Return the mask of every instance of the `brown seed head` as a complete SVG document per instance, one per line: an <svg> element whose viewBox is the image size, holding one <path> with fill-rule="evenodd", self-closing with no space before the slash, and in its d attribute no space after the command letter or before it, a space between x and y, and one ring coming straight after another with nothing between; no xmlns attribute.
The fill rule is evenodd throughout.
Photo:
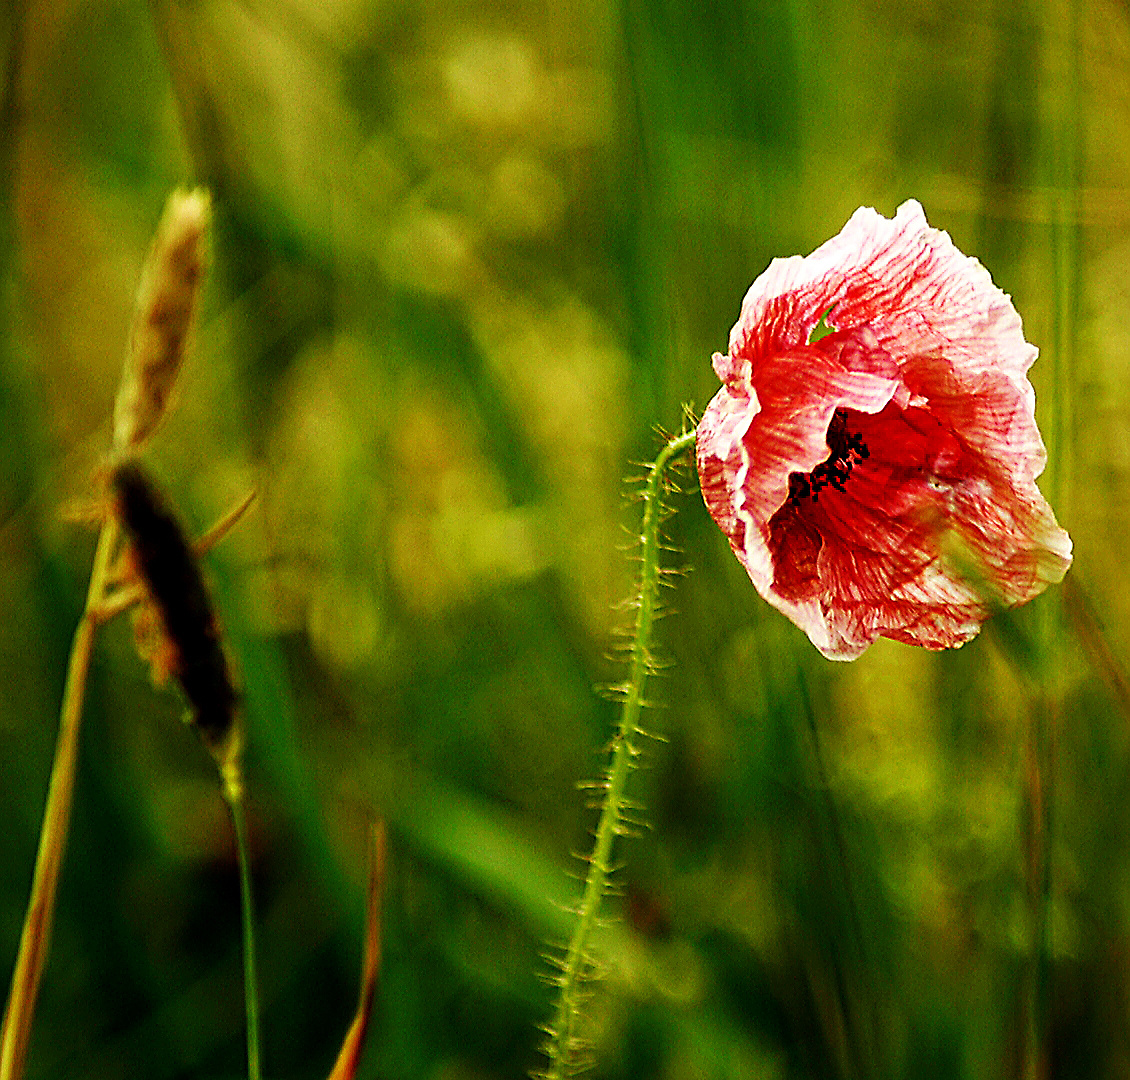
<svg viewBox="0 0 1130 1080"><path fill-rule="evenodd" d="M200 285L206 264L206 239L211 221L211 196L203 188L188 192L177 190L169 198L141 274L123 374L114 410L114 450L120 453L135 450L149 437L162 419L185 354L186 341L194 321Z"/></svg>

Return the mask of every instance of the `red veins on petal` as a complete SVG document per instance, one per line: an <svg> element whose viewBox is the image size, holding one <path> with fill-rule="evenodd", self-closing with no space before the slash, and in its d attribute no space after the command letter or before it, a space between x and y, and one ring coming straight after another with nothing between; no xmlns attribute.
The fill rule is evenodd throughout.
<svg viewBox="0 0 1130 1080"><path fill-rule="evenodd" d="M890 221L868 208L858 209L841 233L808 256L775 260L747 292L727 353L714 356L714 369L723 383L697 429L697 461L705 503L760 593L795 622L828 658L852 660L880 636L934 648L956 647L975 635L995 604L1021 604L1062 578L1071 562L1071 543L1035 484L1047 457L1034 419L1034 393L1026 374L1037 352L1023 337L1019 315L979 262L958 252L946 233L930 228L918 203L909 200ZM834 331L814 342L809 339L821 318Z"/></svg>

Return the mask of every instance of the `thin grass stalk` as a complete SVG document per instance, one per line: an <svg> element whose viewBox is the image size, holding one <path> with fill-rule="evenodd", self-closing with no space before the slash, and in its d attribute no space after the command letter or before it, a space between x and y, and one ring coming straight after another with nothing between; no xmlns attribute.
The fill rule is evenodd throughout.
<svg viewBox="0 0 1130 1080"><path fill-rule="evenodd" d="M74 789L84 697L95 632L106 595L110 564L118 533L117 521L110 517L102 527L97 544L85 607L73 640L62 701L59 730L29 902L22 932L0 1039L0 1080L18 1080L22 1076L40 983L47 958L61 866L64 855Z"/></svg>
<svg viewBox="0 0 1130 1080"><path fill-rule="evenodd" d="M857 906L847 845L841 815L834 796L813 700L807 683L802 680L799 688L803 700L818 784L825 805L830 833L835 846L848 919L855 945L855 958L862 972L867 972L863 923ZM864 983L864 1003L860 1005L853 1001L845 973L843 960L838 956L833 956L833 966L842 1024L843 1046L834 1048L843 1052L840 1065L847 1080L882 1075L876 1064L875 1036L879 1030L871 988ZM866 1013L866 1022L860 1021L860 1012Z"/></svg>
<svg viewBox="0 0 1130 1080"><path fill-rule="evenodd" d="M1047 161L1052 199L1050 220L1053 294L1053 336L1048 461L1043 483L1050 499L1063 512L1069 512L1072 438L1074 425L1073 386L1079 282L1080 161L1080 78L1078 59L1080 40L1080 6L1077 0L1061 0L1048 9L1044 26L1048 53L1044 66L1049 88L1047 123ZM1029 816L1029 846L1027 868L1029 907L1029 965L1025 978L1022 1080L1043 1080L1048 1075L1047 1014L1052 982L1053 929L1051 917L1053 887L1052 840L1058 701L1054 660L1059 634L1059 610L1046 604L1037 626L1039 663L1026 736L1026 782Z"/></svg>
<svg viewBox="0 0 1130 1080"><path fill-rule="evenodd" d="M604 796L576 924L558 979L559 993L545 1051L551 1064L542 1075L547 1080L562 1080L575 1063L583 981L591 965L588 948L612 871L611 856L613 842L621 829L627 780L637 758L644 685L651 665L651 637L658 597L659 575L659 532L664 474L673 461L694 445L695 433L691 431L670 438L651 466L643 493L644 510L640 536L641 561L637 612L630 652L630 673L621 709L621 717L604 786Z"/></svg>
<svg viewBox="0 0 1130 1080"><path fill-rule="evenodd" d="M1048 985L1048 959L1050 948L1051 865L1049 836L1053 747L1047 711L1042 700L1037 700L1028 711L1025 743L1025 801L1028 808L1026 866L1025 870L1028 908L1029 961L1024 977L1023 1051L1021 1061L1023 1080L1043 1080L1048 1070L1044 1042L1045 1014Z"/></svg>
<svg viewBox="0 0 1130 1080"><path fill-rule="evenodd" d="M118 517L109 514L100 530L84 609L73 640L61 706L60 723L31 890L0 1036L0 1080L19 1080L23 1072L38 993L46 961L73 798L84 697L97 624L137 602L137 590L120 590L114 603L108 602L112 558L119 535ZM199 190L190 193L176 192L170 197L143 269L123 374L115 405L115 451L121 456L136 453L164 416L184 355L185 341L194 319L205 261L204 242L212 219L208 194ZM11 113L17 83L9 78L1 110ZM13 60L20 40L17 25L12 35ZM22 6L11 5L13 13L23 18ZM10 148L0 146L0 157Z"/></svg>
<svg viewBox="0 0 1130 1080"><path fill-rule="evenodd" d="M242 944L246 1025L248 1080L261 1080L259 1000L252 886L243 784L238 765L234 760L223 768L223 792L232 822L236 845L240 884Z"/></svg>

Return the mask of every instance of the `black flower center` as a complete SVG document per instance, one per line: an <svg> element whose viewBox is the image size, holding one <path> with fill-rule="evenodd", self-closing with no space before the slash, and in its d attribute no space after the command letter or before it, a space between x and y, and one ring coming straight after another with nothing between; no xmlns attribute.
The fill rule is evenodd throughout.
<svg viewBox="0 0 1130 1080"><path fill-rule="evenodd" d="M826 443L830 452L828 457L808 473L792 472L789 476L789 503L798 504L805 499L818 500L820 491L829 485L842 493L854 467L871 455L861 433L849 431L847 409L837 409L834 413L826 434Z"/></svg>

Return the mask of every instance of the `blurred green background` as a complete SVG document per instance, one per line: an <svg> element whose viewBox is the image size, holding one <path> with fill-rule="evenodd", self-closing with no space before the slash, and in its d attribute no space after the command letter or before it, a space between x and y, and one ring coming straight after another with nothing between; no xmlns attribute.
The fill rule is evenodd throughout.
<svg viewBox="0 0 1130 1080"><path fill-rule="evenodd" d="M206 562L245 691L268 1077L325 1077L354 1008L360 959L367 819L381 814L391 826L382 984L362 1078L502 1080L532 1069L552 996L542 955L563 939L594 814L575 785L601 770L616 711L592 689L624 677L613 655L634 565L622 549L638 518L625 484L690 402L701 411L717 388L709 357L724 346L746 288L773 256L810 252L864 203L888 215L910 196L1011 294L1041 355L1032 374L1050 460L1042 485L1076 547L1068 584L942 656L882 641L851 666L829 663L759 598L705 512L689 471L667 530L682 577L657 635L672 666L651 685L653 742L632 782L653 828L627 844L587 1028L599 1079L1130 1077L1130 748L1123 662L1130 647L1130 11L1116 0L719 0L442 2L349 0L9 0L4 6L0 207L0 957L12 962L28 891L67 655L89 572L94 532L64 521L66 509L95 497L139 265L169 189L201 181L215 192L213 270L177 406L147 457L197 532L255 485L257 509ZM210 760L181 722L176 694L152 688L123 619L99 635L58 918L31 1050L28 1077L237 1077L243 1065L238 889L231 841Z"/></svg>

